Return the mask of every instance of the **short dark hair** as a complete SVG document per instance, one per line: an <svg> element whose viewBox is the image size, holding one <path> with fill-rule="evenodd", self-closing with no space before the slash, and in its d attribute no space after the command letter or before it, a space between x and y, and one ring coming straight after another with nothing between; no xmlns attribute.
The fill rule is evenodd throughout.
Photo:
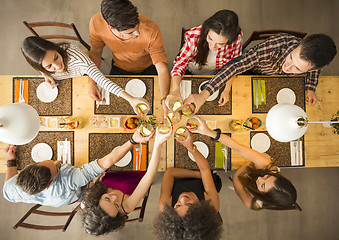
<svg viewBox="0 0 339 240"><path fill-rule="evenodd" d="M118 31L122 31L127 30L133 28L139 24L140 22L137 9L129 0L103 0L101 4L101 13L106 22L112 27L118 30Z"/></svg>
<svg viewBox="0 0 339 240"><path fill-rule="evenodd" d="M83 226L87 233L91 234L96 236L106 234L113 231L116 231L124 227L126 221L129 216L119 213L116 217L112 217L108 214L100 207L99 202L103 194L107 193L108 189L100 180L85 190L83 201L85 206L82 212Z"/></svg>
<svg viewBox="0 0 339 240"><path fill-rule="evenodd" d="M197 44L197 54L194 58L197 63L201 66L205 65L209 51L209 46L206 40L209 31L212 30L216 33L225 37L228 38L227 44L231 44L235 42L237 38L241 31L239 24L238 17L236 13L230 10L224 10L219 11L209 18L203 22L201 32Z"/></svg>
<svg viewBox="0 0 339 240"><path fill-rule="evenodd" d="M322 68L330 63L333 59L337 53L336 46L332 38L327 35L323 34L313 34L308 36L307 36L302 40L300 44L301 48L300 57L305 60L311 63L314 67L314 69L318 69Z"/></svg>
<svg viewBox="0 0 339 240"><path fill-rule="evenodd" d="M201 200L197 203L193 204L188 210L184 217L180 217L174 209L175 208L165 205L164 210L160 212L154 221L154 233L158 239L165 240L211 240L220 239L222 232L222 221L219 214L216 210L210 203L210 201Z"/></svg>
<svg viewBox="0 0 339 240"><path fill-rule="evenodd" d="M28 63L35 69L44 73L49 76L53 73L48 71L42 66L42 62L45 56L47 51L54 50L58 52L62 56L63 60L64 67L64 71L67 72L68 66L68 57L67 50L70 44L63 42L57 44L39 37L31 36L26 38L23 42L21 47L21 51L25 58Z"/></svg>
<svg viewBox="0 0 339 240"><path fill-rule="evenodd" d="M51 182L51 176L52 176L49 168L45 166L39 165L35 163L27 166L19 173L16 181L16 185L20 187L25 192L32 195L36 194L42 191L48 187Z"/></svg>

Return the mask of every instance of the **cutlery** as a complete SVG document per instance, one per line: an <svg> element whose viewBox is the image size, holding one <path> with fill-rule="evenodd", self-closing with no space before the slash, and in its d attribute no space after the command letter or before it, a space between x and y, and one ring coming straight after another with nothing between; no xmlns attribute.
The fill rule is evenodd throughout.
<svg viewBox="0 0 339 240"><path fill-rule="evenodd" d="M223 167L226 173L227 171L227 149L225 145L221 145L221 150L223 153Z"/></svg>
<svg viewBox="0 0 339 240"><path fill-rule="evenodd" d="M261 80L257 80L259 81L260 92L261 100L260 98L261 101L259 102L264 103L264 98L263 91L262 87Z"/></svg>
<svg viewBox="0 0 339 240"><path fill-rule="evenodd" d="M136 160L135 167L136 165L136 170L138 170L138 165L139 159L138 161L139 157L139 153L137 152L139 152L139 148L137 147L135 147L136 154L135 158Z"/></svg>
<svg viewBox="0 0 339 240"><path fill-rule="evenodd" d="M300 165L301 165L300 149L300 141L298 138L297 143L297 157L298 155L297 160L297 164Z"/></svg>
<svg viewBox="0 0 339 240"><path fill-rule="evenodd" d="M258 80L255 81L256 85L255 83L256 87L256 108L258 108L259 103L258 105L259 100L258 91Z"/></svg>
<svg viewBox="0 0 339 240"><path fill-rule="evenodd" d="M68 161L68 144L67 137L64 142L65 144L65 151L63 152L65 155L65 162L67 165Z"/></svg>
<svg viewBox="0 0 339 240"><path fill-rule="evenodd" d="M63 143L65 142L60 141L59 144L60 150L59 148L60 157L59 161L60 159L64 165L65 162L64 161L63 154L64 149L63 151L64 146Z"/></svg>
<svg viewBox="0 0 339 240"><path fill-rule="evenodd" d="M297 141L293 141L294 153L294 165L298 165L298 161L297 148Z"/></svg>
<svg viewBox="0 0 339 240"><path fill-rule="evenodd" d="M141 168L142 154L142 145L140 142L139 147L139 160L138 165L139 163L138 167L138 170L142 169Z"/></svg>
<svg viewBox="0 0 339 240"><path fill-rule="evenodd" d="M24 94L24 83L22 79L20 79L20 83L19 96L19 102L25 102L25 100L23 96Z"/></svg>

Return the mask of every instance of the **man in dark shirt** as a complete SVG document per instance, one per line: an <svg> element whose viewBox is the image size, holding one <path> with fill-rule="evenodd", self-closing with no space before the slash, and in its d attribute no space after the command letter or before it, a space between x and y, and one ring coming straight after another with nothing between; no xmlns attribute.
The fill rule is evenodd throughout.
<svg viewBox="0 0 339 240"><path fill-rule="evenodd" d="M303 40L294 36L287 34L278 34L271 37L265 41L248 50L232 64L226 64L218 73L215 77L211 79L200 94L191 94L183 103L195 103L197 112L209 96L226 84L225 89L229 92L234 78L232 77L250 69L256 73L260 74L275 75L291 75L306 74L306 79L305 88L307 95L306 102L310 105L314 105L317 101L317 97L315 93L316 87L318 83L318 78L323 67L329 64L337 53L336 47L333 41L329 36L322 34L315 34L307 36ZM222 105L228 101L228 99Z"/></svg>

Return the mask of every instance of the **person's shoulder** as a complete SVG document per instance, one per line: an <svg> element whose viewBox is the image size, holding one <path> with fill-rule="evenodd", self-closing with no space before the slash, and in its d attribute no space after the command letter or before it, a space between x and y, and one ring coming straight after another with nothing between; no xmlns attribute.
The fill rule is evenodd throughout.
<svg viewBox="0 0 339 240"><path fill-rule="evenodd" d="M104 19L101 13L99 12L97 13L92 16L90 21L95 22L101 22L103 19L104 21Z"/></svg>
<svg viewBox="0 0 339 240"><path fill-rule="evenodd" d="M301 39L293 35L286 33L278 33L280 34L276 34L267 39L266 42L276 42L289 44L290 43L298 43L302 40Z"/></svg>
<svg viewBox="0 0 339 240"><path fill-rule="evenodd" d="M159 28L158 24L148 17L142 14L139 14L139 16L140 24L143 26L140 26L142 30L143 29L149 31L157 31L161 29Z"/></svg>

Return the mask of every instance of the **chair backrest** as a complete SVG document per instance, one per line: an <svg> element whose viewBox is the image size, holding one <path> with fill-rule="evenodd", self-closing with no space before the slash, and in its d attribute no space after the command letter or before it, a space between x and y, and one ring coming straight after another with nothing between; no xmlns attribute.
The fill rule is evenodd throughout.
<svg viewBox="0 0 339 240"><path fill-rule="evenodd" d="M191 30L189 29L182 28L181 35L181 43L179 51L181 49L185 42L185 35L188 30Z"/></svg>
<svg viewBox="0 0 339 240"><path fill-rule="evenodd" d="M38 209L43 205L37 204L31 208L13 227L15 229L19 227L21 227L30 229L43 230L59 230L61 229L64 233L77 212L79 208L80 204L76 207L70 212L51 212L39 210ZM65 224L63 225L51 225L45 226L47 225L40 225L27 223L23 222L32 214L35 214L47 216L56 216L54 217L61 216L68 216L68 218Z"/></svg>
<svg viewBox="0 0 339 240"><path fill-rule="evenodd" d="M134 222L138 221L139 222L143 222L146 206L150 191L151 186L145 195L143 200L141 206L138 207L134 209L132 213L136 211L139 211L139 213L138 217L133 218L129 219L127 219L126 223Z"/></svg>
<svg viewBox="0 0 339 240"><path fill-rule="evenodd" d="M89 51L90 49L90 45L89 45L83 40L74 24L75 23L68 24L60 22L47 22L49 21L43 22L33 22L29 23L25 21L22 23L31 31L34 36L40 37L44 39L66 39L78 41ZM32 28L36 28L34 27L61 27L71 29L74 31L75 35L72 36L68 35L62 35L58 34L52 35L40 35Z"/></svg>
<svg viewBox="0 0 339 240"><path fill-rule="evenodd" d="M292 31L288 30L263 30L261 31L253 31L253 33L251 35L243 45L242 48L244 49L253 41L259 40L263 40L268 38L276 34L281 33L285 33L293 35L299 38L304 38L307 34L308 33Z"/></svg>

